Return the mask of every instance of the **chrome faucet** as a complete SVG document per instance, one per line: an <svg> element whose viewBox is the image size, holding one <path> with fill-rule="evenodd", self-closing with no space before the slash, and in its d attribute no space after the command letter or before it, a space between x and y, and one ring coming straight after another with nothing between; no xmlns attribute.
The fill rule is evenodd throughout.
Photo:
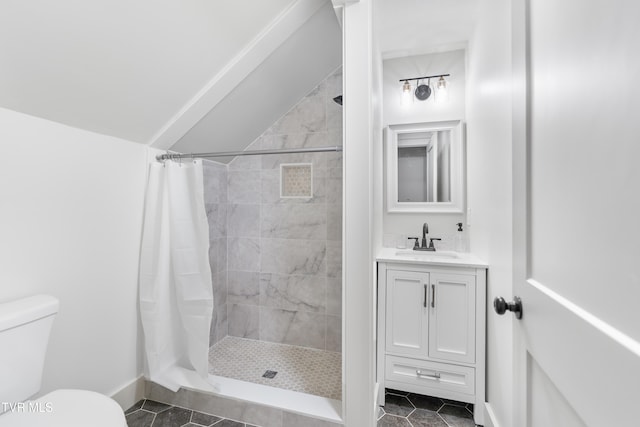
<svg viewBox="0 0 640 427"><path fill-rule="evenodd" d="M436 251L434 244L434 240L442 240L439 238L429 238L429 243L427 246L427 235L429 232L428 225L426 222L423 224L423 228L422 241L420 246L418 243L418 237L410 237L407 239L412 239L416 241L414 245L413 250L420 251Z"/></svg>
<svg viewBox="0 0 640 427"><path fill-rule="evenodd" d="M428 224L425 222L423 225L422 237L421 248L427 248L426 237L427 234L429 233Z"/></svg>

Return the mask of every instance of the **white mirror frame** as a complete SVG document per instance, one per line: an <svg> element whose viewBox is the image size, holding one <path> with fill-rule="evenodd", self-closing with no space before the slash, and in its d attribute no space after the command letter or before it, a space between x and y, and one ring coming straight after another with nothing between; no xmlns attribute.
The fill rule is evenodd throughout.
<svg viewBox="0 0 640 427"><path fill-rule="evenodd" d="M431 122L413 124L391 125L385 129L386 161L386 178L387 212L394 213L400 212L429 213L464 213L464 196L465 192L464 185L465 180L464 167L464 148L462 120ZM398 135L406 133L442 131L451 130L451 202L398 202L398 156Z"/></svg>

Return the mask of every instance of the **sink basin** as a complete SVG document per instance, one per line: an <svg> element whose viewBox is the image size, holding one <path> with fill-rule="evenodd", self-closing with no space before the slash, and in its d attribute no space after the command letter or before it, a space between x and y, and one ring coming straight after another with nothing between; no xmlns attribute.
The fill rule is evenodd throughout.
<svg viewBox="0 0 640 427"><path fill-rule="evenodd" d="M440 259L445 258L452 259L459 258L458 253L450 251L425 251L403 250L399 250L394 253L398 256L405 256L423 258L438 258Z"/></svg>

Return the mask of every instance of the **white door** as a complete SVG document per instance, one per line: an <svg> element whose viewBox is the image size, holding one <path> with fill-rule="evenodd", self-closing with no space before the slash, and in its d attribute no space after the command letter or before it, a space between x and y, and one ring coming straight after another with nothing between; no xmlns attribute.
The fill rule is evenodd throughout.
<svg viewBox="0 0 640 427"><path fill-rule="evenodd" d="M388 270L386 288L386 349L388 353L425 358L427 354L428 338L427 294L429 281L429 273L394 270Z"/></svg>
<svg viewBox="0 0 640 427"><path fill-rule="evenodd" d="M523 316L514 329L517 403L513 427L640 426L640 319L640 121L640 3L636 1L574 0L513 0L515 94L514 101L514 294L522 298Z"/></svg>
<svg viewBox="0 0 640 427"><path fill-rule="evenodd" d="M475 320L476 316L475 291L476 287L475 276L451 274L430 273L429 330L429 358L468 363L475 363Z"/></svg>

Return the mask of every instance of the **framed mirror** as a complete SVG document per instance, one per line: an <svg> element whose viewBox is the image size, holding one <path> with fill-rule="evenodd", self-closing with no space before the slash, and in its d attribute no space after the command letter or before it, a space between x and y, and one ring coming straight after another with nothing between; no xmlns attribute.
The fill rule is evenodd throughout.
<svg viewBox="0 0 640 427"><path fill-rule="evenodd" d="M396 125L391 125L386 128L386 172L387 212L435 212L462 213L464 209L464 150L462 128L462 121L451 121Z"/></svg>

